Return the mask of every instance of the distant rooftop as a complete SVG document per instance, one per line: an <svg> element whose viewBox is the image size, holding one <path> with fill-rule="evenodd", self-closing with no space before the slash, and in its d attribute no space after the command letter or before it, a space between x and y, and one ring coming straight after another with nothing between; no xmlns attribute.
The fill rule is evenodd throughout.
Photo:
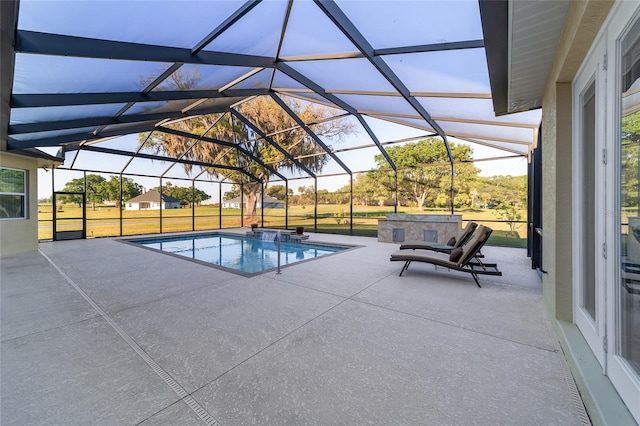
<svg viewBox="0 0 640 426"><path fill-rule="evenodd" d="M156 190L150 190L146 192L127 201L128 202L155 202L159 203L162 195L162 202L168 202L175 203L181 201L176 198L172 197L166 194L160 194L160 192Z"/></svg>

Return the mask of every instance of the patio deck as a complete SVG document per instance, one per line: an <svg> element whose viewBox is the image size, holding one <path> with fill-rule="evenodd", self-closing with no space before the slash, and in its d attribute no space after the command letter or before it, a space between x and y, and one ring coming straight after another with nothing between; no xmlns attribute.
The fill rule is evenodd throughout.
<svg viewBox="0 0 640 426"><path fill-rule="evenodd" d="M280 276L272 272L247 278L108 239L40 243L41 252L1 258L1 392L0 421L3 425L54 424L296 425L371 424L437 425L442 424L532 424L577 425L585 422L542 301L541 284L522 249L484 248L485 258L498 261L503 277L481 277L482 288L477 288L470 275L433 269L431 265L415 264L400 278L401 262L389 262L389 255L398 246L366 238L312 234L310 241L352 243L364 247L285 268Z"/></svg>

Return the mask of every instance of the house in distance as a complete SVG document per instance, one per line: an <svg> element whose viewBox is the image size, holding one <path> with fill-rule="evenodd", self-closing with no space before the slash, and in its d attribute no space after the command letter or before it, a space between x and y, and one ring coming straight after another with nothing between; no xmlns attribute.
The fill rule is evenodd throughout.
<svg viewBox="0 0 640 426"><path fill-rule="evenodd" d="M150 190L125 202L125 210L147 210L172 209L181 207L180 200L165 194L161 195L159 191L155 190Z"/></svg>
<svg viewBox="0 0 640 426"><path fill-rule="evenodd" d="M285 208L285 202L276 198L265 194L264 199L264 208ZM242 203L242 208L246 208L246 202L241 202L241 197L238 196L232 199L227 200L223 201L223 208L233 208L240 209ZM256 208L262 208L262 203L259 198L256 203Z"/></svg>

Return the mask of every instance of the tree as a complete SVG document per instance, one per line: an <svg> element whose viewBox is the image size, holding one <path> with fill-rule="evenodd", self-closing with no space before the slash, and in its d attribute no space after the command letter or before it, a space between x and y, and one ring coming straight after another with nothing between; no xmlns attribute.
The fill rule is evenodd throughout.
<svg viewBox="0 0 640 426"><path fill-rule="evenodd" d="M390 200L395 203L396 193L396 179L394 170L384 170L388 168L386 161L380 162L381 157L375 157L379 165L379 169L368 172L364 175L359 175L354 181L354 192L366 197L371 200L375 200L378 206L383 206L386 201Z"/></svg>
<svg viewBox="0 0 640 426"><path fill-rule="evenodd" d="M439 193L434 201L435 206L438 207L446 207L451 204L450 203L450 197L448 194L444 193L440 192L442 193Z"/></svg>
<svg viewBox="0 0 640 426"><path fill-rule="evenodd" d="M285 150L301 164L314 172L319 172L328 160L327 155L304 129L294 126L294 122L284 109L268 96L262 96L243 103L237 107L238 111L265 134L272 134L271 139ZM292 172L299 172L299 166L276 148L230 114L219 115L212 114L195 117L171 124L173 128L199 136L205 133L207 137L238 144L274 169L286 169ZM238 150L227 146L161 132L153 132L146 146L157 153L164 153L174 158L183 155L185 159L200 161L244 169L267 184L272 172L249 158ZM329 108L319 105L307 103L291 98L282 99L305 123L315 123L312 130L318 135L336 141L356 130L353 124L343 118L332 120L326 120L333 115ZM261 183L253 181L240 171L218 168L214 166L206 170L212 175L220 175L237 185L242 184L246 206L246 219L252 221L256 211L256 202L261 189ZM173 86L184 89L192 87L199 76L175 73L171 77ZM185 172L190 173L192 165L184 164ZM140 141L144 140L146 135L140 135Z"/></svg>
<svg viewBox="0 0 640 426"><path fill-rule="evenodd" d="M234 185L230 191L226 191L223 195L223 200L225 201L233 199L240 196L240 189Z"/></svg>
<svg viewBox="0 0 640 426"><path fill-rule="evenodd" d="M318 189L317 192L317 202L320 204L329 204L329 203L330 197L331 199L330 192L326 189Z"/></svg>
<svg viewBox="0 0 640 426"><path fill-rule="evenodd" d="M488 183L491 189L492 197L493 202L499 204L510 204L518 206L522 206L526 205L527 195L527 178L526 174L521 176L494 176L490 178Z"/></svg>
<svg viewBox="0 0 640 426"><path fill-rule="evenodd" d="M192 205L192 203L199 203L207 199L211 198L208 194L201 190L190 187L175 186L170 183L172 182L167 182L162 188L162 193L170 196L179 200L181 205ZM160 187L155 187L154 190L160 191Z"/></svg>
<svg viewBox="0 0 640 426"><path fill-rule="evenodd" d="M290 187L287 193L287 188L283 185L273 185L269 187L268 187L266 191L266 194L279 200L283 201L285 200L287 195L293 195L293 191Z"/></svg>
<svg viewBox="0 0 640 426"><path fill-rule="evenodd" d="M517 229L518 225L518 221L522 220L522 212L514 206L510 204L506 203L501 205L496 211L499 218L503 220L507 221L510 228L510 234L513 236L518 236L516 229Z"/></svg>
<svg viewBox="0 0 640 426"><path fill-rule="evenodd" d="M479 194L479 197L485 209L491 206L498 206L505 203L514 205L520 207L524 207L527 203L527 191L528 181L526 175L518 176L512 176L508 175L506 176L478 177L474 179L473 185Z"/></svg>
<svg viewBox="0 0 640 426"><path fill-rule="evenodd" d="M639 167L640 149L640 112L635 112L622 118L621 150L620 154L621 160L621 174L620 178L621 190L621 205L626 208L633 207L637 209L640 204L640 171Z"/></svg>
<svg viewBox="0 0 640 426"><path fill-rule="evenodd" d="M104 195L106 200L115 200L118 208L122 207L120 196L120 179L112 175L111 178L103 183L103 187ZM143 190L142 186L131 179L123 177L122 180L122 200L128 200L142 194Z"/></svg>
<svg viewBox="0 0 640 426"><path fill-rule="evenodd" d="M162 188L162 193L172 197L174 196L175 189L176 189L171 182L167 182ZM152 188L159 191L160 193L160 188L158 187L154 188Z"/></svg>
<svg viewBox="0 0 640 426"><path fill-rule="evenodd" d="M207 200L211 198L211 196L205 192L196 188L194 192L194 195L193 202L199 205L201 202Z"/></svg>
<svg viewBox="0 0 640 426"><path fill-rule="evenodd" d="M419 211L422 211L426 201L434 203L443 189L450 190L451 182L451 168L448 155L443 141L437 138L428 138L419 142L388 148L387 153L397 167L398 185L398 192L400 196L412 199L416 202ZM456 164L456 175L459 179L456 185L462 185L463 179L475 178L479 171L473 164L469 162L472 158L472 150L468 145L449 143L452 155L455 161L463 163ZM388 169L388 164L382 155L376 155L375 159L379 169Z"/></svg>
<svg viewBox="0 0 640 426"><path fill-rule="evenodd" d="M479 195L477 189L474 188L473 187L469 193L470 200L470 204L472 208L476 206L476 203L478 195Z"/></svg>
<svg viewBox="0 0 640 426"><path fill-rule="evenodd" d="M471 199L468 194L464 193L459 193L455 195L454 200L454 206L459 207L467 206L471 203Z"/></svg>
<svg viewBox="0 0 640 426"><path fill-rule="evenodd" d="M298 188L298 192L300 193L299 197L299 201L301 205L309 204L313 204L314 198L315 190L313 186L307 186L309 187L302 186Z"/></svg>
<svg viewBox="0 0 640 426"><path fill-rule="evenodd" d="M351 188L349 184L347 184L331 193L326 194L326 198L329 204L348 204L350 201L350 194ZM355 183L354 185L354 193L355 191ZM356 201L354 198L354 202Z"/></svg>
<svg viewBox="0 0 640 426"><path fill-rule="evenodd" d="M106 182L106 179L98 175L92 174L86 175L86 197L87 201L91 202L92 206L92 210L95 211L96 207L96 203L102 203L105 199L104 186L104 182Z"/></svg>
<svg viewBox="0 0 640 426"><path fill-rule="evenodd" d="M179 200L181 205L189 205L191 206L195 203L199 203L204 200L211 198L208 194L201 190L190 187L175 186L173 192L171 196Z"/></svg>
<svg viewBox="0 0 640 426"><path fill-rule="evenodd" d="M484 192L481 194L481 198L484 204L483 203L484 208L488 208L488 204L491 199L491 194L487 192Z"/></svg>
<svg viewBox="0 0 640 426"><path fill-rule="evenodd" d="M375 203L379 206L383 206L385 201L389 199L393 199L393 185L389 186L386 180L387 174L383 172L372 171L365 174L356 175L353 184L353 188L354 202L358 202L363 205L370 205Z"/></svg>
<svg viewBox="0 0 640 426"><path fill-rule="evenodd" d="M86 191L85 190L85 178L79 178L73 179L65 184L63 191L68 192L75 192L80 193L85 192L86 200L92 204L92 208L95 212L96 203L102 203L106 198L104 184L107 180L103 177L95 174L88 174L86 177ZM78 206L82 206L82 196L68 195L61 200L78 204Z"/></svg>

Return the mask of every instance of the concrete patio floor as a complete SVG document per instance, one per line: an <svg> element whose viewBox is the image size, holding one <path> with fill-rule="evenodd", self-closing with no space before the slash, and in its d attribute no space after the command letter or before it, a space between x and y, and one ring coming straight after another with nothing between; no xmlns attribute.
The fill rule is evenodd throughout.
<svg viewBox="0 0 640 426"><path fill-rule="evenodd" d="M1 425L79 424L130 425L255 425L349 425L372 424L435 425L578 425L586 422L543 305L540 280L522 249L484 248L486 259L499 264L503 277L481 277L482 288L477 288L471 276L416 263L400 278L401 262L389 262L389 254L398 247L368 238L312 234L310 240L363 245L358 249L284 268L281 275L271 272L248 278L108 239L82 240L40 244L40 252L0 258L1 343L0 418Z"/></svg>

